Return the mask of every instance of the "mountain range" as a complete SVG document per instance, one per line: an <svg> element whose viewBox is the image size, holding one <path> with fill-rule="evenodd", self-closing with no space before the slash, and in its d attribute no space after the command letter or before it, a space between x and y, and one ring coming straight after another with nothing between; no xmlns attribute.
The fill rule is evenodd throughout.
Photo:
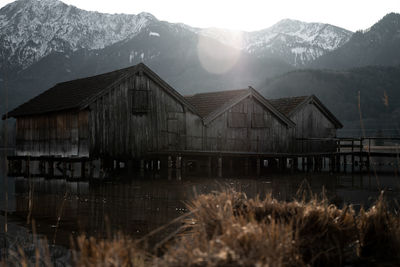
<svg viewBox="0 0 400 267"><path fill-rule="evenodd" d="M285 19L264 30L248 32L214 28L200 29L183 24L161 21L152 15L144 12L136 15L118 14L107 14L82 10L57 0L18 0L0 9L0 87L8 89L8 108L13 107L40 93L58 82L89 76L143 62L155 71L182 94L240 88L250 85L260 89L266 97L294 96L304 93L317 95L344 120L356 119L337 106L337 101L344 105L353 105L355 90L363 85L362 80L368 76L353 73L368 73L381 82L367 84L375 87L369 90L381 98L382 91L374 90L379 87L394 87L384 89L393 97L400 95L397 82L393 75L383 75L387 72L394 74L400 61L400 15L395 13L388 14L369 29L355 33L333 25L321 23L308 23L295 20ZM0 109L2 113L6 110L5 103L1 100ZM323 77L323 83L315 83L316 77ZM346 97L326 97L333 94L346 95ZM0 98L4 99L5 90L0 90ZM379 65L378 69L371 69L370 65ZM338 89L338 80L343 86ZM368 116L376 117L372 111Z"/></svg>
<svg viewBox="0 0 400 267"><path fill-rule="evenodd" d="M133 38L142 31L157 24L167 25L172 31L192 33L196 35L202 35L217 40L222 43L258 57L281 57L289 64L297 66L302 65L346 43L351 36L352 32L328 24L318 23L306 23L289 19L283 20L269 28L260 31L248 32L232 31L214 28L206 29L201 29L182 24L175 24L159 21L152 15L148 13L141 13L137 15L113 14L105 14L82 10L57 0L18 0L0 9L0 36L3 64L17 68L25 68L54 52L68 52L83 49L93 50L101 49L121 41ZM155 37L160 36L155 32L151 36Z"/></svg>

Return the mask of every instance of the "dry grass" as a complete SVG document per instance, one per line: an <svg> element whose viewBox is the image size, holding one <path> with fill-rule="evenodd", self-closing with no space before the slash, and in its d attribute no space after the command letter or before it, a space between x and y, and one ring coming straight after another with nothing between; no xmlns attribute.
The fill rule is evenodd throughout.
<svg viewBox="0 0 400 267"><path fill-rule="evenodd" d="M105 267L110 266L147 266L151 257L144 251L139 249L134 241L130 238L119 234L113 238L100 240L92 237L81 236L77 238L76 242L77 246L73 256L73 261L75 266L83 266L88 267L97 266L101 266Z"/></svg>
<svg viewBox="0 0 400 267"><path fill-rule="evenodd" d="M397 214L390 212L382 196L378 200L375 205L368 210L354 211L351 206L346 206L341 209L329 204L325 197L319 200L315 197L291 202L282 202L268 196L264 199L247 199L246 194L230 191L198 196L189 206L192 215L190 219L186 219L182 228L186 232L175 236L172 240L162 246L162 253L145 251L140 242L123 235L118 235L113 238L102 240L81 236L75 242L74 265L79 266L241 266L326 266L355 265L396 265L400 260L400 218Z"/></svg>
<svg viewBox="0 0 400 267"><path fill-rule="evenodd" d="M374 263L397 263L400 259L400 218L389 211L382 196L373 207L367 211L362 210L358 215L351 207L347 206L340 209L333 205L329 205L326 199L319 200L315 197L307 201L280 202L270 196L262 200L258 199L247 199L244 194L233 192L219 193L199 196L189 207L194 213L192 230L189 235L179 239L168 249L158 263L169 266L303 266L335 266L347 264Z"/></svg>

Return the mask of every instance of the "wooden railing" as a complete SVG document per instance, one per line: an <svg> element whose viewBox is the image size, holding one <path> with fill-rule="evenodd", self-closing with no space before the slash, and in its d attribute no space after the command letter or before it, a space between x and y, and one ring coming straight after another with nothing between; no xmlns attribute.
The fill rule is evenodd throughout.
<svg viewBox="0 0 400 267"><path fill-rule="evenodd" d="M396 153L400 152L400 137L374 137L352 138L346 138L343 137L339 138L300 138L296 139L297 146L300 147L299 152L322 152L361 153L365 152L372 153Z"/></svg>

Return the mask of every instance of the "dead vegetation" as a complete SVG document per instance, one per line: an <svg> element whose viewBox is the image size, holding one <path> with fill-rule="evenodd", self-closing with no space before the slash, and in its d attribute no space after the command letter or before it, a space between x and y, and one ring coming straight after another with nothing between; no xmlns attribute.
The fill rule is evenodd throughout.
<svg viewBox="0 0 400 267"><path fill-rule="evenodd" d="M191 212L190 220L186 218L182 227L183 231L155 252L148 249L144 249L142 243L123 235L117 235L113 238L103 240L81 236L74 243L73 265L80 266L243 266L319 266L396 265L400 260L400 218L396 213L389 211L382 195L370 209L357 212L350 206L339 208L331 204L323 196L320 200L316 197L289 202L279 201L269 196L262 199L247 199L245 194L232 191L225 191L212 194L200 195L188 205Z"/></svg>
<svg viewBox="0 0 400 267"><path fill-rule="evenodd" d="M269 196L264 199L249 199L242 193L228 191L219 193L200 196L189 205L194 214L194 218L188 223L193 225L190 233L179 239L167 249L161 259L157 259L160 265L181 266L332 266L383 263L388 265L398 263L400 259L400 217L389 211L382 195L369 210L356 213L351 206L346 206L340 209L330 203L324 198L320 199L313 197L308 200L301 200L289 202L281 202Z"/></svg>

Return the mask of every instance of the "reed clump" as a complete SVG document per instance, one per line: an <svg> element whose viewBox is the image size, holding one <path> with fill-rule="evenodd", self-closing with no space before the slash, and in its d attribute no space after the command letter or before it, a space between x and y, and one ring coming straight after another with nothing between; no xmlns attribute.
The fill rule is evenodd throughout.
<svg viewBox="0 0 400 267"><path fill-rule="evenodd" d="M88 237L84 235L78 237L74 243L75 247L73 255L73 264L76 266L83 266L88 267L101 266L105 267L112 266L148 266L152 257L146 252L138 247L136 242L128 236L118 234L112 238L102 239L97 239L93 237Z"/></svg>
<svg viewBox="0 0 400 267"><path fill-rule="evenodd" d="M308 266L340 266L340 265L378 262L394 263L399 262L400 244L400 217L389 211L382 196L368 211L362 210L357 214L351 206L339 208L329 203L326 198L319 199L315 197L307 201L303 200L297 200L290 202L279 201L270 196L263 199L249 199L242 193L229 191L225 192L198 196L189 206L194 215L193 220L185 223L192 226L191 231L186 235L178 239L166 251L162 258L157 260L161 265L174 266Z"/></svg>

